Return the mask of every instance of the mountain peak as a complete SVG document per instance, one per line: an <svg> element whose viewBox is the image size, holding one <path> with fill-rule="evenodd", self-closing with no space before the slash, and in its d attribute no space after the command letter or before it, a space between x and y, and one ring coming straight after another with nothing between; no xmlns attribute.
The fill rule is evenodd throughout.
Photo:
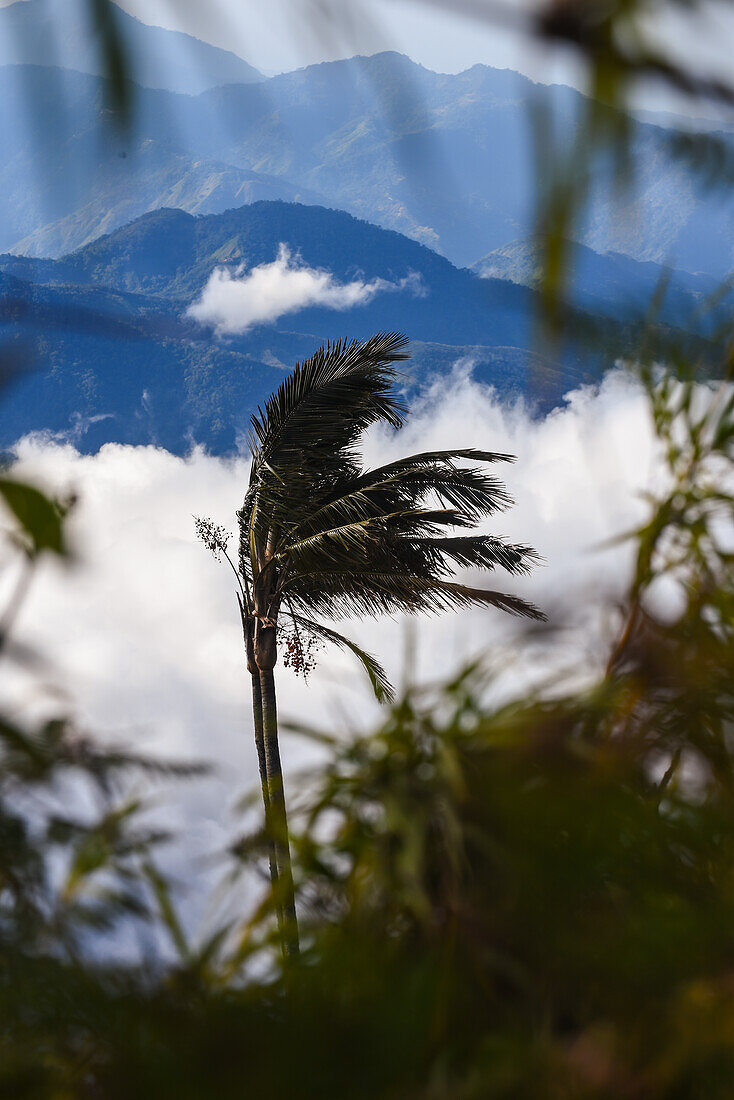
<svg viewBox="0 0 734 1100"><path fill-rule="evenodd" d="M232 52L211 45L185 33L148 25L113 3L114 18L126 53L132 66L131 79L141 86L190 94L197 94L210 88L231 83L251 83L264 79L258 70ZM103 75L104 65L95 26L89 16L88 5L78 0L17 0L0 11L0 65L23 64L57 67L94 75Z"/></svg>

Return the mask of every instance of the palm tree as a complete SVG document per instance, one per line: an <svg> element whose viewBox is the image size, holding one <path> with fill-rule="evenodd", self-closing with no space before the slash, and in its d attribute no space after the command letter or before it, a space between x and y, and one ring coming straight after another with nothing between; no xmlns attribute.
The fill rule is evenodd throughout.
<svg viewBox="0 0 734 1100"><path fill-rule="evenodd" d="M274 670L282 618L289 619L296 630L352 650L362 663L379 699L390 698L391 688L378 661L321 620L396 612L435 612L482 604L534 619L543 618L537 608L518 597L493 590L470 587L451 578L455 566L505 570L512 574L526 574L538 557L531 548L485 534L457 534L512 503L502 483L476 465L511 460L511 456L466 448L417 454L372 470L363 469L357 448L363 431L380 421L399 429L407 410L395 394L396 363L407 358L404 336L391 332L360 342L330 344L296 367L252 419L250 482L238 515L241 604L248 668L252 678L254 718L274 892L284 955L298 954L298 935L278 731Z"/></svg>

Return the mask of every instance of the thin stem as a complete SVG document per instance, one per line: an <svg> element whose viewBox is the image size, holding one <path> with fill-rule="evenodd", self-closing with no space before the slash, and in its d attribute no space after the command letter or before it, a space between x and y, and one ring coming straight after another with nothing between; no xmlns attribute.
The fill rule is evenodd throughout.
<svg viewBox="0 0 734 1100"><path fill-rule="evenodd" d="M279 915L283 950L285 958L296 958L299 954L299 942L294 888L288 834L287 814L278 741L277 710L273 670L260 670L260 677L265 757L269 800L269 813L274 838L278 879L279 900L282 905L282 916Z"/></svg>
<svg viewBox="0 0 734 1100"><path fill-rule="evenodd" d="M279 900L279 888L276 855L273 832L270 817L270 800L264 739L261 688L259 673L251 675L252 686L253 714L255 737L265 817L265 827L267 842L270 879L277 910L279 925L282 920L282 915Z"/></svg>
<svg viewBox="0 0 734 1100"><path fill-rule="evenodd" d="M281 916L278 898L278 876L272 825L270 819L270 801L265 750L264 743L262 701L259 671L253 664L254 671L251 670L248 637L248 617L242 600L238 594L237 598L240 612L247 666L251 676L253 707L253 721L263 802L270 877L273 894L276 900L276 907L280 924Z"/></svg>
<svg viewBox="0 0 734 1100"><path fill-rule="evenodd" d="M680 745L674 752L671 761L660 782L657 789L657 804L659 806L669 785L674 777L679 765L682 753Z"/></svg>
<svg viewBox="0 0 734 1100"><path fill-rule="evenodd" d="M248 610L250 610L251 605L249 595L246 588L242 583L242 579L238 571L235 567L227 551L226 547L222 547L222 552L232 571L236 579L241 593L244 598Z"/></svg>
<svg viewBox="0 0 734 1100"><path fill-rule="evenodd" d="M627 646L638 623L640 610L640 601L639 592L636 592L633 599L623 630L608 660L605 672L606 677L611 676L614 670L621 660Z"/></svg>

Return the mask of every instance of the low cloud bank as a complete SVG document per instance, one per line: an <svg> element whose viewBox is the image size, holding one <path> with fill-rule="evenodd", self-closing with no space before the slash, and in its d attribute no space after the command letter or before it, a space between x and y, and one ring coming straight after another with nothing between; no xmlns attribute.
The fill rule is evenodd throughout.
<svg viewBox="0 0 734 1100"><path fill-rule="evenodd" d="M218 770L210 781L196 783L172 800L173 825L185 831L186 860L222 845L232 824L231 808L242 791L257 784L249 692L231 576L195 540L192 515L206 515L231 529L247 481L248 459L222 460L198 451L183 459L158 449L107 444L96 456L81 455L72 447L30 438L19 444L17 471L57 490L75 489L81 497L70 528L81 561L70 570L47 564L37 578L18 622L17 637L43 654L85 725L96 733L158 754L209 759ZM548 563L525 580L496 575L491 583L525 595L556 617L571 610L572 646L593 661L602 599L622 593L632 563L628 546L600 548L602 543L639 522L646 513L639 493L652 485L657 467L654 442L643 394L622 374L609 375L599 392L576 391L566 406L542 420L532 420L520 405L504 407L490 389L473 381L466 365L430 388L401 432L373 431L366 440L365 459L374 466L413 451L471 445L517 454L516 464L498 468L515 499L516 507L490 522L493 532L533 544ZM307 685L279 665L279 708L283 717L334 728L364 727L378 717L366 679L347 653L322 650L319 667ZM505 657L518 637L518 623L495 611L478 609L456 615L413 620L417 679L444 677L483 649ZM381 658L394 681L401 682L407 621L385 619L344 624L345 631ZM306 751L301 742L287 738L283 759L290 782ZM521 651L514 676L528 679L539 674L534 650ZM32 692L29 681L8 682L7 669L2 687L19 698Z"/></svg>
<svg viewBox="0 0 734 1100"><path fill-rule="evenodd" d="M367 282L358 279L347 283L339 283L330 272L309 267L291 253L287 245L281 242L276 260L253 267L247 274L221 267L213 271L198 300L189 307L187 315L200 323L213 326L218 335L241 335L257 325L271 323L284 315L314 306L341 311L370 302L379 293L408 290L415 294L421 293L421 284L418 275L410 275L396 283L380 278Z"/></svg>

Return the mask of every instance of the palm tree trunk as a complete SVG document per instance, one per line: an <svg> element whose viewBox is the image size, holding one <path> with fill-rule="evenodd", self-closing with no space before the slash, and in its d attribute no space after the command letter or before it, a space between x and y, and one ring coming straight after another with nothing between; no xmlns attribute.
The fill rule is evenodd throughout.
<svg viewBox="0 0 734 1100"><path fill-rule="evenodd" d="M276 903L279 925L282 920L282 916L279 895L278 875L273 830L270 818L270 800L263 726L262 696L259 669L255 674L251 674L252 688L254 730L262 792L265 818L265 828L268 850L269 871L273 893Z"/></svg>
<svg viewBox="0 0 734 1100"><path fill-rule="evenodd" d="M278 884L279 922L285 957L297 957L299 953L298 930L288 834L287 816L278 739L276 695L273 669L260 670L264 747L269 803L269 814L274 841Z"/></svg>

